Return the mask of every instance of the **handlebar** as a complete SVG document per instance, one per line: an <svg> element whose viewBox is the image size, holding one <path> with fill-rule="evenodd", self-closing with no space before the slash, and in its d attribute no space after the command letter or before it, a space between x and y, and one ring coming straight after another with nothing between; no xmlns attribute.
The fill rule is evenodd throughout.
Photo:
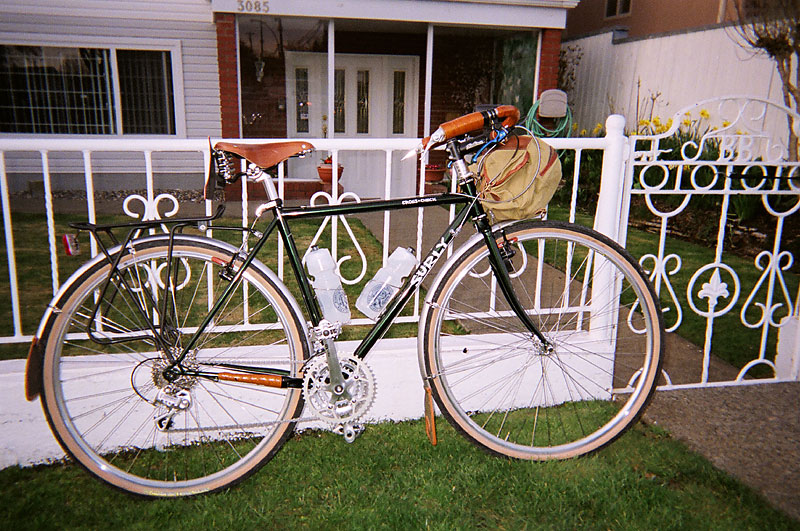
<svg viewBox="0 0 800 531"><path fill-rule="evenodd" d="M444 123L439 126L445 133L445 140L488 126L502 119L502 127L510 127L514 125L519 121L520 113L516 107L509 105L504 105L488 111L478 112L474 112Z"/></svg>
<svg viewBox="0 0 800 531"><path fill-rule="evenodd" d="M441 124L433 134L423 139L417 148L408 152L404 159L426 151L450 139L475 131L484 127L493 126L498 124L505 128L514 127L520 118L520 111L512 105L503 105L487 111L474 112Z"/></svg>

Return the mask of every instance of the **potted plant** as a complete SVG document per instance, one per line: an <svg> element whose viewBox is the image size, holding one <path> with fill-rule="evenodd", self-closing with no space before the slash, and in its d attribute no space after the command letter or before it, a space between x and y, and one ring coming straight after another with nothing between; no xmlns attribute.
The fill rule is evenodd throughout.
<svg viewBox="0 0 800 531"><path fill-rule="evenodd" d="M332 178L332 174L333 170L332 165L332 157L329 156L323 160L321 164L319 164L317 168L318 174L321 180L325 183L331 183L333 179ZM340 179L343 171L343 166L340 164L338 164L337 173Z"/></svg>
<svg viewBox="0 0 800 531"><path fill-rule="evenodd" d="M442 180L444 176L446 170L445 166L438 164L426 164L425 169L425 182L438 182Z"/></svg>

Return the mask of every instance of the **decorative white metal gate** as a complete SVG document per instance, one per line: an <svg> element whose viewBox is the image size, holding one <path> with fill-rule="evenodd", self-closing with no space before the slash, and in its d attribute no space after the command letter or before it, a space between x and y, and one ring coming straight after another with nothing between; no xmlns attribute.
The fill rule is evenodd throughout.
<svg viewBox="0 0 800 531"><path fill-rule="evenodd" d="M702 365L697 379L680 382L705 384L730 379L731 372L711 369L715 353L737 362L736 382L747 382L759 377L798 380L800 341L798 270L790 244L796 251L800 197L799 162L790 160L786 137L778 140L766 132L766 124L787 123L798 132L800 116L784 106L739 96L704 101L684 109L665 122L658 120L640 123L642 134L630 135L621 215L620 240L631 242L628 219L651 217L649 228L658 235L658 246L642 254L640 261L661 296L667 330L688 337L702 348ZM700 245L685 242L692 239ZM637 215L629 216L631 208Z"/></svg>

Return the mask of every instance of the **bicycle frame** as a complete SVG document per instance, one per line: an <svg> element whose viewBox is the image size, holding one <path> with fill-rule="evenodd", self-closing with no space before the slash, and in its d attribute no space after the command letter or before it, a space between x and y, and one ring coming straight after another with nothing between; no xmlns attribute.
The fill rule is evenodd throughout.
<svg viewBox="0 0 800 531"><path fill-rule="evenodd" d="M283 207L281 200L276 198L263 205L262 210L273 212L273 218L262 233L242 227L214 226L217 230L237 230L256 234L259 238L245 255L235 254L223 269L228 275L229 284L167 370L187 373L181 363L195 346L199 338L236 289L242 276L276 229L284 244L288 258L312 326L316 327L324 320L312 287L304 269L301 256L294 241L289 224L289 220L389 211L436 206L463 205L452 221L393 298L352 355L359 359L364 359L376 343L385 333L460 231L467 220L471 220L482 235L489 252L489 262L500 288L510 307L528 330L545 345L549 344L522 307L513 291L505 260L484 210L477 198L476 185L463 160L458 155L458 145L447 145L454 155L456 171L464 193L460 194L448 193L320 206ZM75 224L78 228L89 230L98 241L97 230L111 235L111 228L131 227L122 245L124 250L137 231L158 225L163 222L140 222L121 225L98 226L87 224ZM220 210L213 217L170 220L175 224L170 232L168 264L171 264L171 252L174 234L184 227L194 224L200 226L220 217ZM296 387L303 381L287 377L284 371L252 368L257 373L281 376L280 387ZM112 258L103 246L103 251L113 266L105 287L111 283L122 253ZM151 323L151 332L157 343L165 342L164 331L158 332ZM167 301L164 300L163 313L167 316ZM167 278L170 278L171 265L167 265ZM188 371L199 376L204 376L200 371ZM91 318L86 328L91 328Z"/></svg>
<svg viewBox="0 0 800 531"><path fill-rule="evenodd" d="M381 211L391 211L414 208L458 204L464 205L436 243L390 303L352 355L362 360L386 331L446 249L459 232L470 215L483 215L482 210L475 212L479 205L474 199L465 195L445 193L444 194L409 197L390 200L370 200L357 203L311 207L300 207L282 208L277 204L274 209L274 218L239 266L227 289L223 292L194 335L184 347L182 353L175 361L176 367L194 346L197 340L218 310L236 288L240 277L276 229L284 244L293 274L299 285L304 305L313 326L319 325L322 320L322 315L309 280L304 271L301 257L293 238L289 224L290 219L314 218Z"/></svg>

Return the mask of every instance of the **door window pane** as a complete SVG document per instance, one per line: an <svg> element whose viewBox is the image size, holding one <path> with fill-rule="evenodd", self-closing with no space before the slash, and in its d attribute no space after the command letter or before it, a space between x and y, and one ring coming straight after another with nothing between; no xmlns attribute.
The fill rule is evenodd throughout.
<svg viewBox="0 0 800 531"><path fill-rule="evenodd" d="M369 70L359 70L357 73L357 122L356 133L369 133Z"/></svg>
<svg viewBox="0 0 800 531"><path fill-rule="evenodd" d="M295 68L295 75L296 111L296 128L298 133L309 133L309 117L308 94L308 68Z"/></svg>
<svg viewBox="0 0 800 531"><path fill-rule="evenodd" d="M122 134L175 134L174 103L172 85L172 73L170 51L117 50L117 63L119 72L122 119Z"/></svg>
<svg viewBox="0 0 800 531"><path fill-rule="evenodd" d="M345 71L341 69L336 69L334 75L334 112L333 116L334 126L334 132L339 133L345 133Z"/></svg>
<svg viewBox="0 0 800 531"><path fill-rule="evenodd" d="M405 71L394 71L393 99L392 124L392 130L393 134L404 134L405 110L405 93L406 75Z"/></svg>

